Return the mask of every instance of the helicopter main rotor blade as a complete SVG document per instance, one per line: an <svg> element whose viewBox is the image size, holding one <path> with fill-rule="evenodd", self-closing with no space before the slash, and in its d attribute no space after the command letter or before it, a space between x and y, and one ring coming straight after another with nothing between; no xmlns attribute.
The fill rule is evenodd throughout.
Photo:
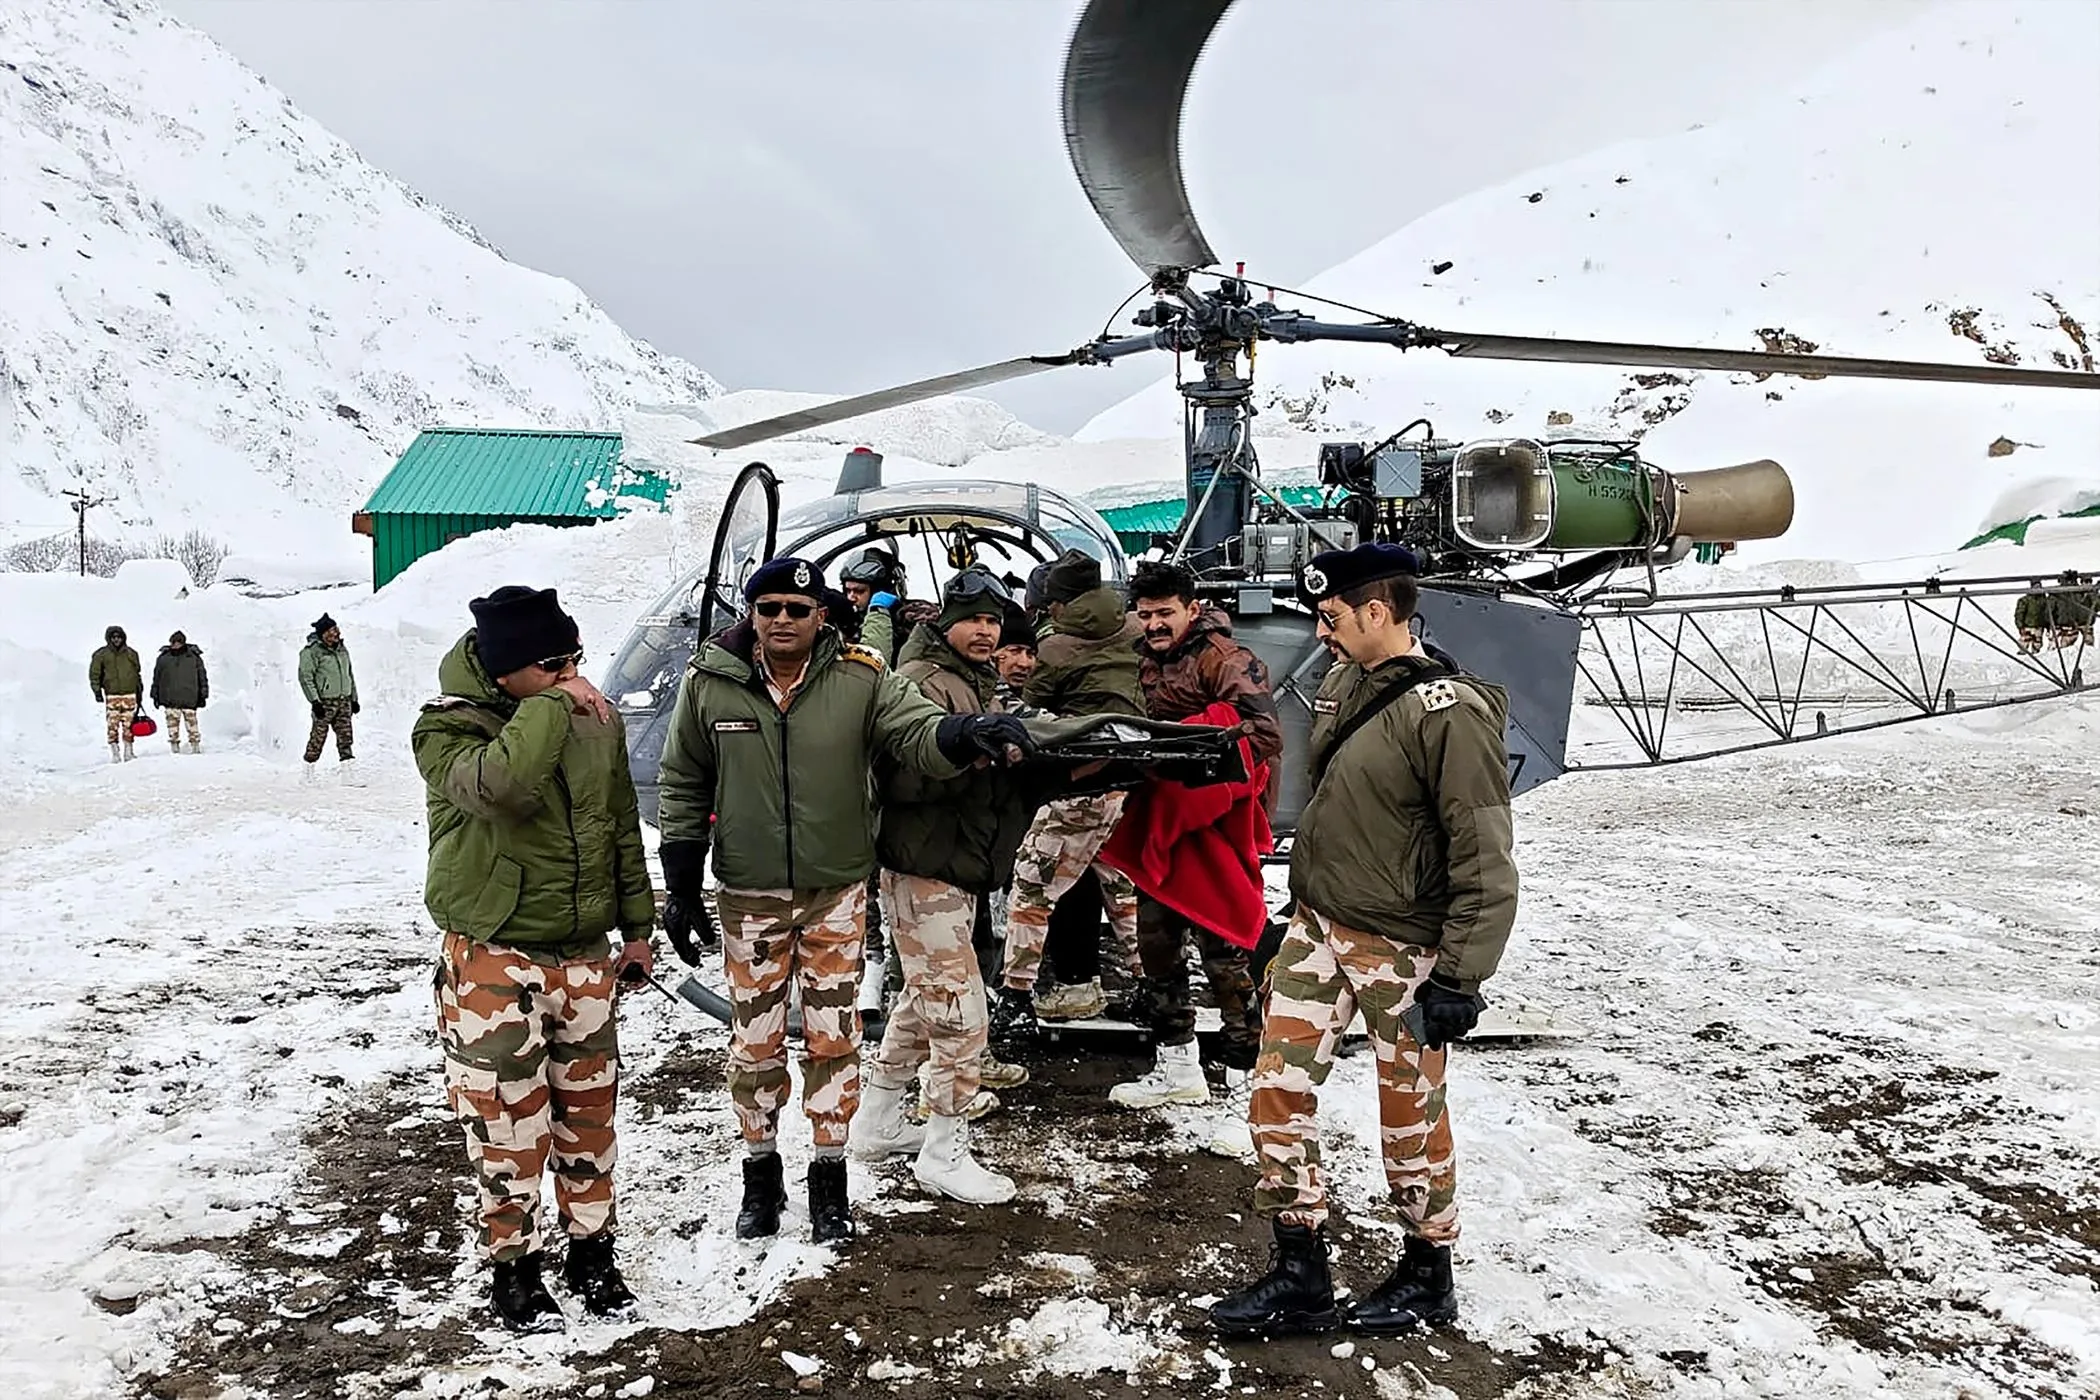
<svg viewBox="0 0 2100 1400"><path fill-rule="evenodd" d="M1097 340L1060 355L1016 358L855 396L727 429L689 440L696 445L718 449L739 447L901 406L1075 364L1108 364L1127 355L1172 346L1172 336L1165 331L1154 331L1127 337Z"/></svg>
<svg viewBox="0 0 2100 1400"><path fill-rule="evenodd" d="M1777 374L1807 377L1861 378L2100 390L2100 373L1824 355L1500 335L1468 335L1403 322L1356 324L1327 323L1290 313L1268 317L1262 328L1266 337L1282 341L1336 340L1390 344L1405 349L1436 348L1458 357L1556 363Z"/></svg>
<svg viewBox="0 0 2100 1400"><path fill-rule="evenodd" d="M2100 374L1991 365L1971 365L1826 355L1684 347L1499 335L1469 335L1419 328L1417 344L1443 349L1454 357L1779 374L1807 377L1869 378L2036 387L2100 389Z"/></svg>
<svg viewBox="0 0 2100 1400"><path fill-rule="evenodd" d="M696 445L719 449L735 448L935 397L990 385L1082 361L1082 353L1077 350L1061 356L1023 357L901 385L734 427L691 440Z"/></svg>
<svg viewBox="0 0 2100 1400"><path fill-rule="evenodd" d="M1077 178L1106 229L1132 261L1157 282L1164 275L1208 266L1218 261L1195 219L1183 179L1179 138L1182 107L1189 80L1205 43L1232 0L1090 0L1074 31L1065 59L1062 106L1066 143Z"/></svg>

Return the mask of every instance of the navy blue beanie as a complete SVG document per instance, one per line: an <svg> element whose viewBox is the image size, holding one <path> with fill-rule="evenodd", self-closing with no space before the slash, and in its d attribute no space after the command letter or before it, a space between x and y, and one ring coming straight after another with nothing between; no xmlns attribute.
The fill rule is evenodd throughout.
<svg viewBox="0 0 2100 1400"><path fill-rule="evenodd" d="M744 588L744 597L747 604L766 594L798 594L806 596L820 604L824 603L827 589L821 570L807 560L788 556L773 559L761 566L751 575Z"/></svg>
<svg viewBox="0 0 2100 1400"><path fill-rule="evenodd" d="M1421 569L1416 555L1404 546L1380 542L1368 542L1346 551L1332 550L1319 553L1301 570L1300 595L1305 601L1317 602L1373 581L1402 576L1419 576Z"/></svg>

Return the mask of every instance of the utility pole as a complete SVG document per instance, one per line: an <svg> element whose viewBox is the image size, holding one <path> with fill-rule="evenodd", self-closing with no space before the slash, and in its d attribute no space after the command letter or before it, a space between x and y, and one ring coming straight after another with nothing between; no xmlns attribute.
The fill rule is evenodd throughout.
<svg viewBox="0 0 2100 1400"><path fill-rule="evenodd" d="M78 487L63 491L62 495L68 498L76 514L77 528L79 573L84 578L86 571L86 549L85 515L88 509L108 503L110 498L103 496L91 496L85 484Z"/></svg>

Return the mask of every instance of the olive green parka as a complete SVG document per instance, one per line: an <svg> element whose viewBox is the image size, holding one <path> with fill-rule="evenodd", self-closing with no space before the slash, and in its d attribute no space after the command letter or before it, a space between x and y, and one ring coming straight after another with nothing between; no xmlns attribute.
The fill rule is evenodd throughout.
<svg viewBox="0 0 2100 1400"><path fill-rule="evenodd" d="M865 646L845 643L829 626L820 630L802 682L783 712L769 694L749 624L742 623L699 648L681 684L660 768L658 822L663 841L712 843L714 872L723 887L736 890L825 890L863 882L875 867L876 814L871 766L878 754L929 777L950 778L960 771L938 751L934 733L946 713Z"/></svg>
<svg viewBox="0 0 2100 1400"><path fill-rule="evenodd" d="M1315 699L1309 759L1320 778L1300 818L1292 849L1289 886L1295 898L1345 925L1439 952L1437 970L1471 991L1494 973L1513 927L1518 899L1505 734L1508 700L1501 688L1469 675L1420 683L1337 744L1336 735L1384 690L1438 664L1425 656L1402 656L1370 670L1344 662L1331 668Z"/></svg>
<svg viewBox="0 0 2100 1400"><path fill-rule="evenodd" d="M429 835L425 906L440 928L481 941L574 957L604 954L607 934L617 928L629 940L647 938L655 920L655 903L641 840L639 813L619 715L604 724L591 715L573 715L567 695L552 690L518 701L500 690L482 668L470 629L439 664L440 697L425 704L410 734L415 760L426 783Z"/></svg>
<svg viewBox="0 0 2100 1400"><path fill-rule="evenodd" d="M142 669L140 655L127 644L118 646L106 644L94 652L91 658L88 675L91 690L97 700L113 695L139 696L142 691Z"/></svg>
<svg viewBox="0 0 2100 1400"><path fill-rule="evenodd" d="M1046 789L1017 770L968 769L951 778L932 778L883 755L875 761L880 806L877 854L884 869L939 880L975 894L997 889L1011 881L1015 855ZM997 673L991 665L969 662L930 626L916 629L899 659L898 673L949 714L1001 713Z"/></svg>
<svg viewBox="0 0 2100 1400"><path fill-rule="evenodd" d="M1142 629L1128 615L1121 595L1111 588L1096 588L1063 605L1037 646L1037 666L1023 687L1024 702L1064 718L1102 714L1144 715L1146 710L1135 646L1142 640Z"/></svg>

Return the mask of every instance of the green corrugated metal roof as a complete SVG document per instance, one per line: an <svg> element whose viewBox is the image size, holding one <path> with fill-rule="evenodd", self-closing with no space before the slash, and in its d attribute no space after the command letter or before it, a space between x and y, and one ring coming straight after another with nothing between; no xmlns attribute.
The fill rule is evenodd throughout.
<svg viewBox="0 0 2100 1400"><path fill-rule="evenodd" d="M1126 550L1139 550L1150 546L1152 535L1175 531L1182 523L1186 508L1185 496L1173 496L1104 510L1100 512ZM1321 487L1311 485L1271 488L1290 506L1301 510L1322 505L1326 499Z"/></svg>
<svg viewBox="0 0 2100 1400"><path fill-rule="evenodd" d="M422 431L362 508L371 514L454 514L528 518L609 518L617 513L614 496L638 497L662 504L669 485L663 478L622 464L619 434L540 430L438 428Z"/></svg>

